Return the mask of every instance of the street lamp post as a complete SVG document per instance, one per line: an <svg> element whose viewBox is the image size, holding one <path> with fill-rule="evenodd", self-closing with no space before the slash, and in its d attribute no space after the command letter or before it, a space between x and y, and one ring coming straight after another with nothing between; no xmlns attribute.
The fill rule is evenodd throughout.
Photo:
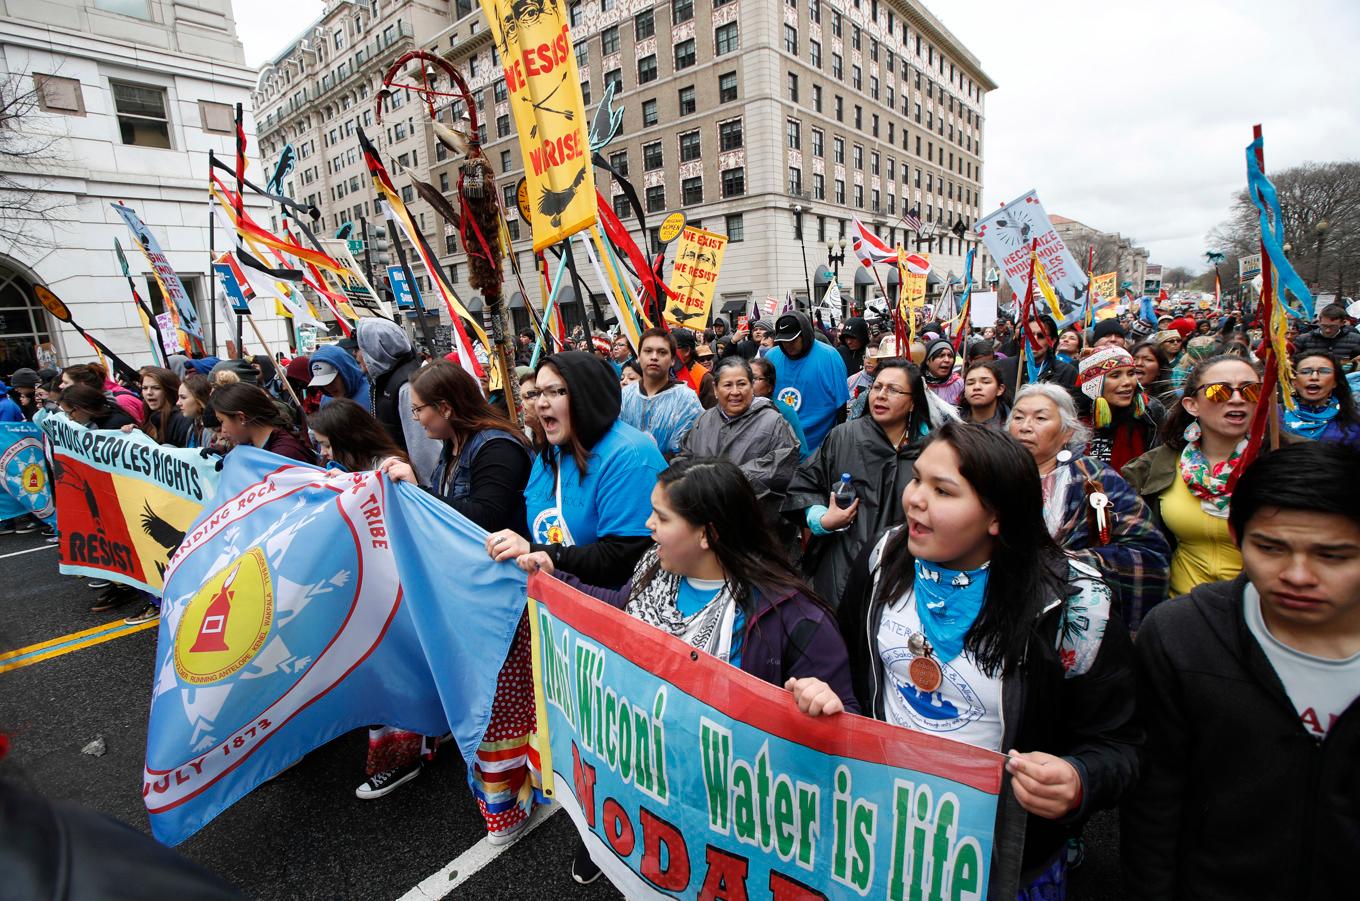
<svg viewBox="0 0 1360 901"><path fill-rule="evenodd" d="M795 226L802 256L803 265L809 310L813 309L813 298L808 271L802 221L803 209L802 205L795 205L793 209L795 216Z"/></svg>
<svg viewBox="0 0 1360 901"><path fill-rule="evenodd" d="M833 280L839 285L839 266L844 262L845 254L846 240L842 237L838 239L828 239L825 244L828 256L828 266L832 268ZM842 315L846 314L845 306L846 302L842 299Z"/></svg>
<svg viewBox="0 0 1360 901"><path fill-rule="evenodd" d="M1323 249L1330 226L1330 222L1325 218L1316 223L1314 230L1317 237L1314 274L1313 282L1316 290L1321 290L1320 274Z"/></svg>

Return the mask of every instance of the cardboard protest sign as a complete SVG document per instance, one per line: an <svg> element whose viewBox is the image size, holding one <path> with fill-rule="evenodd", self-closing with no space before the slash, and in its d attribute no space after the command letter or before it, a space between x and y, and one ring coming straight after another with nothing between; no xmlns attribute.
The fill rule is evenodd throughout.
<svg viewBox="0 0 1360 901"><path fill-rule="evenodd" d="M564 0L525 3L514 0L480 0L502 63L525 168L534 250L539 251L595 224L598 214L586 115Z"/></svg>
<svg viewBox="0 0 1360 901"><path fill-rule="evenodd" d="M196 449L180 449L160 445L144 433L86 429L59 412L44 419L42 426L52 448L52 470L60 539L59 566L61 573L99 576L160 594L166 566L190 525L216 490L217 474L215 461L207 459Z"/></svg>
<svg viewBox="0 0 1360 901"><path fill-rule="evenodd" d="M1105 303L1113 303L1117 298L1117 272L1105 273L1091 278L1092 304L1098 306Z"/></svg>
<svg viewBox="0 0 1360 901"><path fill-rule="evenodd" d="M202 341L202 330L197 311L183 284L166 257L155 237L132 209L120 203L110 204L132 232L144 254L164 295L172 301L179 318L179 329Z"/></svg>
<svg viewBox="0 0 1360 901"><path fill-rule="evenodd" d="M44 450L42 432L39 426L30 422L0 423L0 479L4 483L0 489L0 520L12 519L28 513L50 524L55 524L55 508Z"/></svg>
<svg viewBox="0 0 1360 901"><path fill-rule="evenodd" d="M1003 755L848 714L816 719L800 713L789 694L539 573L529 581L543 791L564 807L604 872L629 899L682 897L873 898L986 898Z"/></svg>
<svg viewBox="0 0 1360 901"><path fill-rule="evenodd" d="M1073 321L1084 311L1088 278L1086 273L1073 257L1054 228L1035 191L1030 191L980 220L974 228L995 260L999 261L1015 296L1023 298L1026 294L1032 242L1037 241L1036 253L1053 288L1061 314L1060 325Z"/></svg>
<svg viewBox="0 0 1360 901"><path fill-rule="evenodd" d="M677 326L701 330L708 325L714 293L728 237L693 226L686 226L681 232L672 271L672 287L677 297L672 297L665 310L666 319Z"/></svg>

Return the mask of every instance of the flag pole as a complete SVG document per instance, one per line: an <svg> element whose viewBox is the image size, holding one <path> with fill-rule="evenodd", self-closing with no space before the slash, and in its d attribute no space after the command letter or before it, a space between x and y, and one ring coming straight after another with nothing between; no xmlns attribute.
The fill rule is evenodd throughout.
<svg viewBox="0 0 1360 901"><path fill-rule="evenodd" d="M1033 239L1030 248L1030 260L1025 297L1021 305L1020 328L1022 333L1019 340L1020 359L1017 364L1017 373L1016 384L1017 392L1024 382L1024 377L1028 371L1028 363L1032 355L1031 345L1033 340L1029 327L1029 321L1032 313L1033 303L1035 271L1037 259L1037 239Z"/></svg>
<svg viewBox="0 0 1360 901"><path fill-rule="evenodd" d="M209 266L207 270L209 274L210 326L211 356L216 356L218 352L217 317L217 301L215 280L212 276L215 259L215 225L216 219L213 208L213 198L211 190L215 154L214 150L209 149L209 181L208 204L209 234Z"/></svg>

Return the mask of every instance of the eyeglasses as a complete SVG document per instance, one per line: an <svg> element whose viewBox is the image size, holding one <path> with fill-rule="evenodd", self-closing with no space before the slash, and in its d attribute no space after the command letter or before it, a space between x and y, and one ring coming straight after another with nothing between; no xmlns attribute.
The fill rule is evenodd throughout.
<svg viewBox="0 0 1360 901"><path fill-rule="evenodd" d="M1303 377L1314 376L1331 376L1334 372L1333 368L1329 367L1310 367L1296 370L1296 374Z"/></svg>
<svg viewBox="0 0 1360 901"><path fill-rule="evenodd" d="M766 377L762 376L754 376L752 380L754 382L767 382L770 380Z"/></svg>
<svg viewBox="0 0 1360 901"><path fill-rule="evenodd" d="M425 404L412 405L410 409L413 417L418 417L422 409L433 406L431 403L423 403Z"/></svg>
<svg viewBox="0 0 1360 901"><path fill-rule="evenodd" d="M876 393L885 394L891 397L897 397L909 395L911 391L902 389L892 385L886 384L875 384L870 389L870 393Z"/></svg>
<svg viewBox="0 0 1360 901"><path fill-rule="evenodd" d="M1240 385L1234 385L1224 382L1217 382L1200 386L1197 391L1203 390L1206 400L1217 404L1226 403L1231 400L1234 393L1240 394L1243 400L1248 403L1255 403L1259 400L1261 392L1261 382L1244 383Z"/></svg>
<svg viewBox="0 0 1360 901"><path fill-rule="evenodd" d="M543 392L534 389L521 392L521 396L522 400L531 402L537 400Z"/></svg>
<svg viewBox="0 0 1360 901"><path fill-rule="evenodd" d="M566 386L553 386L538 390L538 396L551 400L558 399L566 396L570 392Z"/></svg>

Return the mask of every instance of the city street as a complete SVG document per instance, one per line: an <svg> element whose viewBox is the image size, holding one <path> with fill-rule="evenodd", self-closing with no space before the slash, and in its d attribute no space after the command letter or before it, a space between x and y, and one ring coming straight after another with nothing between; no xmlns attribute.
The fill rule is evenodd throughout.
<svg viewBox="0 0 1360 901"><path fill-rule="evenodd" d="M233 806L179 848L182 853L259 899L422 899L448 896L469 899L606 898L619 896L604 879L586 888L573 883L568 873L575 835L565 814L543 811L533 831L497 857L482 839L483 827L457 755L445 752L416 780L378 801L359 801L352 791L361 780L366 737L356 731L321 748ZM147 831L147 820L139 792L156 629L122 626L129 609L97 615L87 611L95 593L81 579L56 573L56 549L35 535L0 536L0 584L8 585L0 612L0 655L83 632L88 633L0 662L0 668L39 657L36 662L0 673L0 731L10 734L11 753L0 765L0 775L52 797L77 801ZM1073 899L1120 899L1113 815L1105 814L1087 828L1087 861L1072 877ZM82 748L101 736L107 749L103 756L83 755Z"/></svg>

